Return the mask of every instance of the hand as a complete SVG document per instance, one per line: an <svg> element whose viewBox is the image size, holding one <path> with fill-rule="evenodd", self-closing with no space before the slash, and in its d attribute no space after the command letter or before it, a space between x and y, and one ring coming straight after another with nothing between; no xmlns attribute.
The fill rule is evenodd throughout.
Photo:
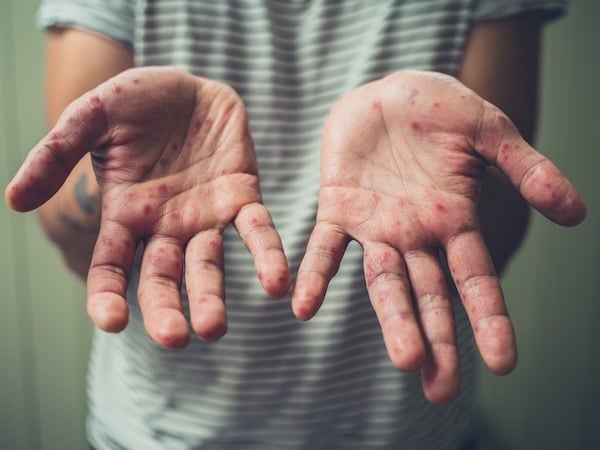
<svg viewBox="0 0 600 450"><path fill-rule="evenodd" d="M450 272L469 317L481 355L490 369L499 375L511 371L517 359L515 339L499 282L479 228L476 206L481 177L487 164L495 166L506 175L529 203L553 221L565 225L574 225L584 219L586 209L579 195L554 165L528 145L505 115L454 79L440 74L407 71L398 73L364 86L341 99L332 110L326 125L322 150L321 183L317 221L300 267L292 300L294 313L301 319L308 319L315 314L323 301L328 284L336 272L349 239L356 239L364 249L364 270L369 296L380 323L389 357L399 369L410 371L420 368L425 395L433 402L449 401L458 391L458 354L453 317L443 261L447 257Z"/></svg>
<svg viewBox="0 0 600 450"><path fill-rule="evenodd" d="M189 326L182 312L180 292L184 272L189 300L192 330L205 339L217 339L227 330L224 294L222 232L225 226L232 221L254 259L259 279L267 293L275 297L283 296L289 288L290 278L281 242L268 212L261 202L257 167L244 106L233 90L221 84L170 68L147 68L128 71L104 83L69 106L51 131L30 153L6 191L6 198L12 208L23 212L38 207L56 192L76 163L89 149L102 197L102 215L99 233L88 274L88 312L93 322L102 329L115 332L124 329L128 319L126 289L138 242L144 243L138 297L147 332L157 343L170 348L178 348L188 344Z"/></svg>

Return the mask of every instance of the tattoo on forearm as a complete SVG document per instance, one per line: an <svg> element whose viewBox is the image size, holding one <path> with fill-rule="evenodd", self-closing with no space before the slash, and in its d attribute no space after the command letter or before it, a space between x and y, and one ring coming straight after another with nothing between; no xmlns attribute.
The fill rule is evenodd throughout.
<svg viewBox="0 0 600 450"><path fill-rule="evenodd" d="M75 232L94 234L98 232L98 225L94 223L94 219L93 215L97 212L97 208L99 204L99 199L93 195L90 195L87 191L87 178L86 174L82 174L75 184L73 191L75 202L84 215L81 219L77 218L78 214L72 214L61 210L58 214L58 218L64 226Z"/></svg>
<svg viewBox="0 0 600 450"><path fill-rule="evenodd" d="M98 200L95 196L91 195L87 192L87 178L86 174L82 174L78 181L76 183L74 189L75 198L78 205L84 213L89 215L93 214L96 206L98 202Z"/></svg>
<svg viewBox="0 0 600 450"><path fill-rule="evenodd" d="M92 226L86 225L82 223L76 219L64 213L60 213L59 216L60 221L67 227L72 230L77 232L93 234L97 234L98 230L98 226Z"/></svg>

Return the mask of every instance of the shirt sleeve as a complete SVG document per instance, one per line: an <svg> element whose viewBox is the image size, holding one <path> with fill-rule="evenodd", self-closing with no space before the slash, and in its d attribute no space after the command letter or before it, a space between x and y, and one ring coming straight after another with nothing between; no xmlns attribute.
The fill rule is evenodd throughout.
<svg viewBox="0 0 600 450"><path fill-rule="evenodd" d="M553 20L561 16L566 12L568 0L474 0L474 21L490 20L527 12L531 12L537 14L540 19L545 22Z"/></svg>
<svg viewBox="0 0 600 450"><path fill-rule="evenodd" d="M81 29L95 33L116 41L129 48L133 48L134 36L134 0L42 0L37 13L37 24L40 28L59 27L67 27Z"/></svg>

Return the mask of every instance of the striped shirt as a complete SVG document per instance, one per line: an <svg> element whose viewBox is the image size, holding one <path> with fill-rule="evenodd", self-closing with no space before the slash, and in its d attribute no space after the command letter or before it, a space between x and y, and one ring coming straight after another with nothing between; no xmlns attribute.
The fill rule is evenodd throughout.
<svg viewBox="0 0 600 450"><path fill-rule="evenodd" d="M460 447L471 431L470 410L473 398L476 362L470 327L459 301L455 301L462 381L461 394L450 406L431 406L423 396L419 373L400 373L392 366L384 347L379 326L366 294L360 246L351 244L330 287L323 307L314 319L305 324L293 319L288 299L273 302L260 290L251 257L233 230L225 230L226 291L229 323L228 334L216 344L195 340L183 351L174 352L158 348L145 334L135 296L136 272L129 287L131 318L126 331L116 335L96 332L90 360L88 386L89 406L88 433L91 444L100 449L327 449L376 448L439 449ZM532 10L551 18L565 7L562 0L401 0L394 1L268 0L193 1L179 0L45 0L37 18L43 27L57 25L81 28L116 40L133 49L136 65L174 65L233 86L245 102L258 158L263 198L282 237L292 272L296 272L315 218L319 178L319 151L323 122L334 101L355 87L399 69L410 68L457 74L470 26L476 21Z"/></svg>

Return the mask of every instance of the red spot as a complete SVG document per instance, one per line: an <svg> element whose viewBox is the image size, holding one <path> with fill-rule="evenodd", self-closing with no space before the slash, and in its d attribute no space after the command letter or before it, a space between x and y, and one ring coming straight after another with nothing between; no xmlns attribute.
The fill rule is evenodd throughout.
<svg viewBox="0 0 600 450"><path fill-rule="evenodd" d="M372 104L372 109L379 114L381 114L382 110L381 101L377 100L374 100Z"/></svg>
<svg viewBox="0 0 600 450"><path fill-rule="evenodd" d="M143 207L143 212L145 215L149 215L152 214L153 210L153 209L152 205L147 203Z"/></svg>
<svg viewBox="0 0 600 450"><path fill-rule="evenodd" d="M421 131L421 126L418 122L414 121L412 123L411 121L411 126L414 131Z"/></svg>
<svg viewBox="0 0 600 450"><path fill-rule="evenodd" d="M114 90L115 93L117 94L121 94L122 92L122 87L118 85L115 85Z"/></svg>
<svg viewBox="0 0 600 450"><path fill-rule="evenodd" d="M440 103L438 102L434 102L433 105L433 107L437 109L438 108L440 107Z"/></svg>
<svg viewBox="0 0 600 450"><path fill-rule="evenodd" d="M170 147L170 148L172 151L176 151L178 148L179 147L177 142L173 142Z"/></svg>
<svg viewBox="0 0 600 450"><path fill-rule="evenodd" d="M98 95L94 95L90 97L89 105L93 111L101 109L102 102L99 96Z"/></svg>
<svg viewBox="0 0 600 450"><path fill-rule="evenodd" d="M441 213L445 213L447 212L447 208L443 205L439 203L438 202L435 206L436 210Z"/></svg>
<svg viewBox="0 0 600 450"><path fill-rule="evenodd" d="M499 158L501 162L506 162L509 158L511 149L509 144L505 143L501 145Z"/></svg>
<svg viewBox="0 0 600 450"><path fill-rule="evenodd" d="M139 85L140 81L138 78L134 78L133 81L133 83L137 85L138 83Z"/></svg>
<svg viewBox="0 0 600 450"><path fill-rule="evenodd" d="M194 127L196 131L200 130L204 124L206 120L205 118L199 117L194 122Z"/></svg>
<svg viewBox="0 0 600 450"><path fill-rule="evenodd" d="M165 184L163 183L158 186L158 191L160 195L165 196L168 194L168 186Z"/></svg>
<svg viewBox="0 0 600 450"><path fill-rule="evenodd" d="M181 217L181 213L177 211L174 211L171 216L174 221L180 221Z"/></svg>

